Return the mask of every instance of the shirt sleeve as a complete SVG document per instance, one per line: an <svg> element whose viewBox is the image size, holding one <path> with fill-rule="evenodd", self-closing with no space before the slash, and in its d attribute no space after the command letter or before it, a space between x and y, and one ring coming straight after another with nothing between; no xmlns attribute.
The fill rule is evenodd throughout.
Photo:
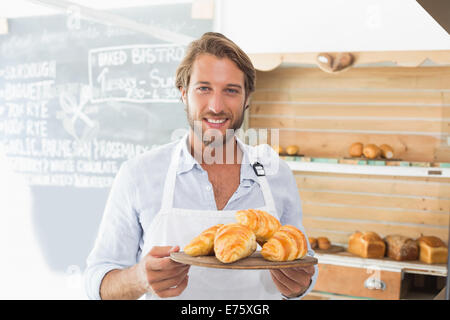
<svg viewBox="0 0 450 320"><path fill-rule="evenodd" d="M86 293L89 299L101 300L100 291L100 286L104 276L110 271L114 269L124 269L137 263L139 252L139 245L142 234L142 229L139 222L137 213L134 208L135 190L128 166L126 161L121 166L114 180L108 197L97 237L94 246L87 259L87 266L84 273L84 280Z"/></svg>
<svg viewBox="0 0 450 320"><path fill-rule="evenodd" d="M295 177L291 170L284 160L280 159L280 170L282 170L282 177L285 181L287 187L286 192L286 197L283 204L283 213L281 217L281 224L284 225L288 224L296 227L306 235L306 233L302 222L302 209L300 196ZM300 300L312 290L317 280L318 274L318 266L317 263L314 267L315 271L309 287L303 294L298 297L288 298L282 295L282 299L295 300ZM308 251L307 255L312 257L316 254L311 248L307 235L306 236Z"/></svg>

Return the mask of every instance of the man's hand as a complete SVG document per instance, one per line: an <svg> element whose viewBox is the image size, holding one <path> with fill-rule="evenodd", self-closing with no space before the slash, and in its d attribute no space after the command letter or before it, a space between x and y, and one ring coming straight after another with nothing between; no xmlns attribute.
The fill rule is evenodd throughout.
<svg viewBox="0 0 450 320"><path fill-rule="evenodd" d="M307 290L311 282L311 279L315 271L314 266L308 266L304 267L298 267L290 268L276 269L270 270L271 276L276 286L281 293L285 296L290 298L299 296Z"/></svg>
<svg viewBox="0 0 450 320"><path fill-rule="evenodd" d="M139 262L138 267L139 277L146 291L151 291L159 297L163 298L179 296L184 291L187 286L188 280L188 272L191 265L182 264L171 260L169 256L171 252L178 252L180 248L178 246L174 247L168 246L154 246L146 256Z"/></svg>

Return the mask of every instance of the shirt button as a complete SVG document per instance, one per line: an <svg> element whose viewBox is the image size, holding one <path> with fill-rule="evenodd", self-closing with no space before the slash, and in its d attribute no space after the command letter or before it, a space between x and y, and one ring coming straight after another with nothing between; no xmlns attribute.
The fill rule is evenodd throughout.
<svg viewBox="0 0 450 320"><path fill-rule="evenodd" d="M207 185L206 188L207 191L210 191L211 190L211 186L209 185Z"/></svg>

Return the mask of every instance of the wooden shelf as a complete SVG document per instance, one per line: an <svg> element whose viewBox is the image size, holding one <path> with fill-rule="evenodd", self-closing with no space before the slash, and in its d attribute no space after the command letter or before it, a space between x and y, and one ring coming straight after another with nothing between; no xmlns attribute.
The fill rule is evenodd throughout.
<svg viewBox="0 0 450 320"><path fill-rule="evenodd" d="M378 269L387 271L429 275L440 276L447 276L447 264L427 264L420 261L396 261L388 258L378 259L371 259L358 257L346 252L340 252L342 253L330 254L323 254L315 253L315 257L319 260L319 264L329 264L353 267L372 269Z"/></svg>
<svg viewBox="0 0 450 320"><path fill-rule="evenodd" d="M375 165L366 164L360 165L335 163L317 162L295 161L291 161L287 160L286 162L293 171L319 172L329 172L336 173L355 174L378 175L400 176L417 177L425 177L450 178L450 168L441 167L397 166Z"/></svg>

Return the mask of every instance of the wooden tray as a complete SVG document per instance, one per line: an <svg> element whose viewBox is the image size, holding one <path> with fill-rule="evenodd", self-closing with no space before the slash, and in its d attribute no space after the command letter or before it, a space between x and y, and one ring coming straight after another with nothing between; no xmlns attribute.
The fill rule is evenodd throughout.
<svg viewBox="0 0 450 320"><path fill-rule="evenodd" d="M214 256L203 256L193 257L188 255L183 252L174 252L170 254L171 259L177 262L192 265L204 267L226 269L274 269L298 267L308 266L317 264L318 260L313 257L307 256L301 259L284 262L276 262L265 260L261 255L260 251L256 251L250 256L232 263L226 264L221 262Z"/></svg>
<svg viewBox="0 0 450 320"><path fill-rule="evenodd" d="M314 249L313 248L314 252L322 254L327 253L335 253L342 252L346 250L344 247L335 245L330 245L332 246L328 249L324 250L318 248Z"/></svg>

